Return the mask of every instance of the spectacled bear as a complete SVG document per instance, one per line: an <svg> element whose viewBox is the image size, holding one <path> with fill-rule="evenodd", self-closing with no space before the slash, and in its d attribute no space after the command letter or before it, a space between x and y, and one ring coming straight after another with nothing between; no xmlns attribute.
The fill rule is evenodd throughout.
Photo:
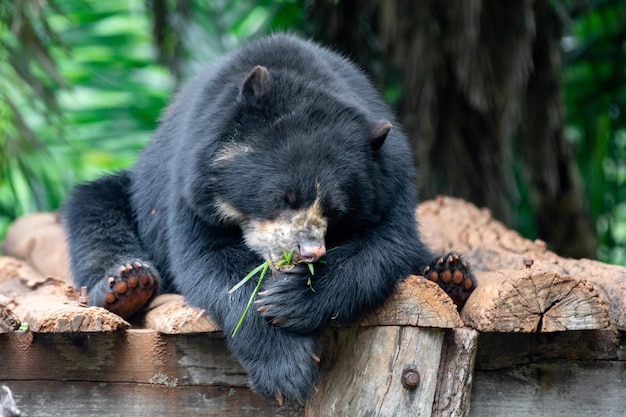
<svg viewBox="0 0 626 417"><path fill-rule="evenodd" d="M190 304L204 309L223 327L229 348L248 373L252 389L266 396L303 402L311 396L318 373L320 329L333 323L351 323L382 304L395 290L397 283L412 273L423 274L440 283L460 306L476 284L470 272L457 255L435 257L419 238L414 215L417 202L412 152L393 115L366 77L356 66L336 53L293 35L278 34L251 42L227 56L189 82L166 111L154 136L133 167L74 188L65 206L64 215L69 241L72 271L76 285L89 287L90 304L106 308L126 318L133 315L158 293L179 292ZM257 283L254 278L232 293L228 290L265 260L276 260L293 249L296 266L287 270L274 269L264 281L253 308L248 313L235 336L231 336ZM312 272L305 263L315 264Z"/></svg>

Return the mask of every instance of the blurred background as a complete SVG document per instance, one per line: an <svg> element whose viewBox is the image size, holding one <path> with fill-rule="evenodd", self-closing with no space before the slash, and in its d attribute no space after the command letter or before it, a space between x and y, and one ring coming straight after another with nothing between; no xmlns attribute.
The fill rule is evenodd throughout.
<svg viewBox="0 0 626 417"><path fill-rule="evenodd" d="M626 5L623 0L230 0L0 0L0 241L12 219L29 212L58 209L73 184L131 165L155 128L162 109L183 81L248 38L288 29L319 41L359 62L397 112L414 147L422 200L443 194L460 197L491 210L494 216L530 239L543 238L551 249L564 256L585 257L626 265L626 113L626 34Z"/></svg>

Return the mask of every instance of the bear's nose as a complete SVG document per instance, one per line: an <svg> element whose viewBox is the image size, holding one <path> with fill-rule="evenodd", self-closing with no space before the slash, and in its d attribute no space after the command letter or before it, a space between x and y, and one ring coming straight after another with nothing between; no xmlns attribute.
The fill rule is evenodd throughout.
<svg viewBox="0 0 626 417"><path fill-rule="evenodd" d="M296 248L296 252L298 259L307 262L316 262L326 254L326 249L324 244L313 243L315 244L298 244Z"/></svg>

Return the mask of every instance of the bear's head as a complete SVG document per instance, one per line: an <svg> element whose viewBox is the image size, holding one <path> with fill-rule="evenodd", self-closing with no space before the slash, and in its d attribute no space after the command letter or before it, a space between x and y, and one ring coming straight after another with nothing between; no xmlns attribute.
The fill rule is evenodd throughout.
<svg viewBox="0 0 626 417"><path fill-rule="evenodd" d="M382 149L392 126L388 120L372 120L366 112L323 88L295 74L256 66L241 82L231 120L222 122L218 138L200 162L206 173L194 188L195 194L205 201L203 209L208 210L225 225L237 224L247 245L265 259L276 260L293 249L297 260L315 262L325 255L327 248L341 243L341 235L358 233L358 229L378 221L389 201L381 201L382 189L391 187L385 182L392 164L380 164ZM209 200L212 207L205 207Z"/></svg>

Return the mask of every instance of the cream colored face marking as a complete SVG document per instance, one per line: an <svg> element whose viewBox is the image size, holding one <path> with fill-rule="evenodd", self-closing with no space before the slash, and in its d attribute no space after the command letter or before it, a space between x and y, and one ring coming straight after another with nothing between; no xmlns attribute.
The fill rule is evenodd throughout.
<svg viewBox="0 0 626 417"><path fill-rule="evenodd" d="M219 216L222 221L227 222L235 221L240 223L247 222L248 218L245 214L227 202L217 197L214 203L215 209Z"/></svg>
<svg viewBox="0 0 626 417"><path fill-rule="evenodd" d="M283 256L283 252L288 253L299 244L305 242L318 242L323 245L327 227L327 220L323 215L319 198L311 206L305 209L291 211L276 219L259 221L250 220L242 227L246 244L265 259L278 260Z"/></svg>
<svg viewBox="0 0 626 417"><path fill-rule="evenodd" d="M216 153L212 163L213 166L218 166L230 161L237 156L242 154L251 152L252 150L248 145L234 144L227 144L220 148Z"/></svg>

